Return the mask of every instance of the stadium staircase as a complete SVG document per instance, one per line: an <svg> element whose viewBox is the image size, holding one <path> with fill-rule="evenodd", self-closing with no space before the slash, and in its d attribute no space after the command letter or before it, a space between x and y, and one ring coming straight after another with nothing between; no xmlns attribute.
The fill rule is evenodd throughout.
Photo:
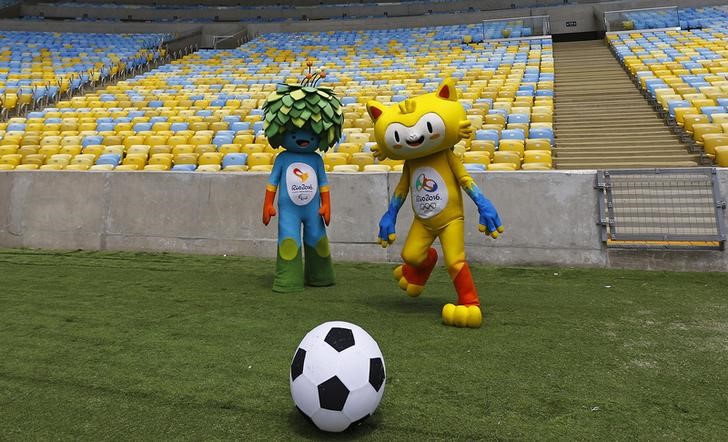
<svg viewBox="0 0 728 442"><path fill-rule="evenodd" d="M604 41L594 41L554 43L555 79L555 130L556 142L554 164L556 169L589 169L697 166L700 156L688 152L688 146L682 143L668 128L631 81Z"/></svg>

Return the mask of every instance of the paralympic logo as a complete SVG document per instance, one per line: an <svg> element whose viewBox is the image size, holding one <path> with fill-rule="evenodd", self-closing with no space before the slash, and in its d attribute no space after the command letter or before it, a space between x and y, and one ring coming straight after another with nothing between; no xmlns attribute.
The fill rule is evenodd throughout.
<svg viewBox="0 0 728 442"><path fill-rule="evenodd" d="M306 181L308 178L308 174L303 172L298 168L294 168L293 173L295 175L302 181L300 182L306 182Z"/></svg>
<svg viewBox="0 0 728 442"><path fill-rule="evenodd" d="M416 180L415 185L417 191L424 190L430 193L437 191L438 187L437 183L432 179L427 178L424 173L423 173L418 176Z"/></svg>

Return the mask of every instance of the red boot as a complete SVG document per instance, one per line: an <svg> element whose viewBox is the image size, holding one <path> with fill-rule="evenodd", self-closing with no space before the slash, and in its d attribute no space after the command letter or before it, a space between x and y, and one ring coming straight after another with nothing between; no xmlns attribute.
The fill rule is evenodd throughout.
<svg viewBox="0 0 728 442"><path fill-rule="evenodd" d="M399 266L394 270L394 277L399 283L400 288L406 291L408 295L415 297L420 295L424 289L424 286L429 278L437 262L438 256L435 248L428 248L427 257L423 263L417 267L407 264Z"/></svg>

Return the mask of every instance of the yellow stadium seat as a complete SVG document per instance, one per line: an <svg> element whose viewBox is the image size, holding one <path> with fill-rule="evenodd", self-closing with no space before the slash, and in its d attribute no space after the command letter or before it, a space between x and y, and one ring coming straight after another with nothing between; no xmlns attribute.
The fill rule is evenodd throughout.
<svg viewBox="0 0 728 442"><path fill-rule="evenodd" d="M0 160L0 171L4 171L13 170L17 167L15 165L7 163L2 163Z"/></svg>
<svg viewBox="0 0 728 442"><path fill-rule="evenodd" d="M703 135L703 149L706 154L712 158L715 158L716 150L717 146L728 146L728 133L713 133Z"/></svg>
<svg viewBox="0 0 728 442"><path fill-rule="evenodd" d="M251 144L246 144L242 146L241 151L241 152L246 153L249 155L259 152L264 152L267 146L262 144L253 143Z"/></svg>
<svg viewBox="0 0 728 442"><path fill-rule="evenodd" d="M26 145L20 147L17 152L18 153L24 156L31 154L37 154L40 147L39 145Z"/></svg>
<svg viewBox="0 0 728 442"><path fill-rule="evenodd" d="M709 123L709 117L704 114L685 114L683 117L685 131L692 135L693 131L693 126L697 124L702 124Z"/></svg>
<svg viewBox="0 0 728 442"><path fill-rule="evenodd" d="M145 166L144 166L143 170L146 171L165 171L169 170L169 167L162 164L149 164Z"/></svg>
<svg viewBox="0 0 728 442"><path fill-rule="evenodd" d="M125 148L123 145L109 145L104 148L102 154L115 154L120 155L120 156L124 154Z"/></svg>
<svg viewBox="0 0 728 442"><path fill-rule="evenodd" d="M241 144L236 144L232 143L230 144L222 144L219 149L219 152L223 154L224 155L228 153L240 153L242 148Z"/></svg>
<svg viewBox="0 0 728 442"><path fill-rule="evenodd" d="M244 172L248 170L250 168L246 165L230 165L222 169L223 172Z"/></svg>
<svg viewBox="0 0 728 442"><path fill-rule="evenodd" d="M107 146L114 145L122 145L123 141L123 137L116 135L105 135L103 139L103 140L102 144Z"/></svg>
<svg viewBox="0 0 728 442"><path fill-rule="evenodd" d="M249 169L250 172L265 172L270 173L272 169L272 165L268 164L269 165L261 165L263 164L259 165L251 166Z"/></svg>
<svg viewBox="0 0 728 442"><path fill-rule="evenodd" d="M470 151L464 153L463 160L464 163L484 164L485 165L490 164L490 154L486 151Z"/></svg>
<svg viewBox="0 0 728 442"><path fill-rule="evenodd" d="M146 137L144 144L151 146L164 145L166 145L169 137L161 135L150 135Z"/></svg>
<svg viewBox="0 0 728 442"><path fill-rule="evenodd" d="M17 166L16 166L14 170L37 170L39 169L41 165L37 164L21 164ZM3 169L0 167L1 171ZM0 166L4 165L0 164Z"/></svg>
<svg viewBox="0 0 728 442"><path fill-rule="evenodd" d="M204 154L205 153L210 153L217 152L217 150L216 145L212 144L203 144L195 146L194 151L196 153L200 155Z"/></svg>
<svg viewBox="0 0 728 442"><path fill-rule="evenodd" d="M20 146L16 144L11 144L13 145L4 145L0 146L0 156L10 154L14 154L18 153Z"/></svg>
<svg viewBox="0 0 728 442"><path fill-rule="evenodd" d="M45 136L40 140L40 144L41 148L49 145L60 146L60 145L62 138L59 136Z"/></svg>
<svg viewBox="0 0 728 442"><path fill-rule="evenodd" d="M546 150L529 150L524 152L524 164L529 163L542 163L547 164L550 169L552 162L551 152Z"/></svg>
<svg viewBox="0 0 728 442"><path fill-rule="evenodd" d="M82 150L82 146L80 145L64 145L59 149L59 153L72 155L72 156L80 154Z"/></svg>
<svg viewBox="0 0 728 442"><path fill-rule="evenodd" d="M359 171L359 167L355 165L349 164L337 164L339 165L334 165L332 169L333 172L342 172L346 173L357 172Z"/></svg>
<svg viewBox="0 0 728 442"><path fill-rule="evenodd" d="M174 155L174 164L197 164L197 159L198 155L194 153L178 153Z"/></svg>
<svg viewBox="0 0 728 442"><path fill-rule="evenodd" d="M490 140L472 140L470 144L470 151L482 151L489 152L491 157L495 151L495 146L494 141Z"/></svg>
<svg viewBox="0 0 728 442"><path fill-rule="evenodd" d="M109 171L114 169L114 166L110 164L102 164L100 165L95 165L91 166L89 170L94 171Z"/></svg>
<svg viewBox="0 0 728 442"><path fill-rule="evenodd" d="M10 164L14 166L18 166L22 161L22 155L18 154L5 154L0 157L0 163L5 164Z"/></svg>
<svg viewBox="0 0 728 442"><path fill-rule="evenodd" d="M692 125L693 134L693 138L698 144L702 145L704 141L704 136L707 134L722 134L723 132L720 124L710 123L701 123Z"/></svg>
<svg viewBox="0 0 728 442"><path fill-rule="evenodd" d="M92 154L79 154L74 156L71 160L70 164L72 165L81 164L85 164L89 166L93 165L94 161L96 160L96 156Z"/></svg>
<svg viewBox="0 0 728 442"><path fill-rule="evenodd" d="M499 151L509 151L518 153L519 157L522 157L525 149L523 140L506 139L502 139L499 143Z"/></svg>
<svg viewBox="0 0 728 442"><path fill-rule="evenodd" d="M517 170L517 165L512 163L492 163L488 165L487 166L487 170L490 171L513 171Z"/></svg>
<svg viewBox="0 0 728 442"><path fill-rule="evenodd" d="M347 135L347 142L351 143L360 144L364 144L371 141L370 139L370 135L368 133L360 132L352 132Z"/></svg>
<svg viewBox="0 0 728 442"><path fill-rule="evenodd" d="M171 146L183 145L188 144L187 142L189 138L189 136L182 135L178 134L168 137L167 141L166 145L167 144Z"/></svg>
<svg viewBox="0 0 728 442"><path fill-rule="evenodd" d="M716 163L717 163L719 167L728 167L728 146L720 146L716 148Z"/></svg>
<svg viewBox="0 0 728 442"><path fill-rule="evenodd" d="M136 144L134 145L128 146L126 150L127 155L130 154L139 154L148 155L150 150L150 146L149 145L141 144Z"/></svg>
<svg viewBox="0 0 728 442"><path fill-rule="evenodd" d="M217 172L221 170L221 165L219 164L203 164L205 165L200 165L196 170L196 172Z"/></svg>
<svg viewBox="0 0 728 442"><path fill-rule="evenodd" d="M48 158L47 163L48 164L58 164L64 167L69 164L72 158L72 154L66 154L60 153L58 154L52 155Z"/></svg>
<svg viewBox="0 0 728 442"><path fill-rule="evenodd" d="M243 145L250 144L254 144L255 137L251 134L239 134L234 137L233 142L233 143Z"/></svg>
<svg viewBox="0 0 728 442"><path fill-rule="evenodd" d="M24 156L21 163L24 164L35 164L40 166L41 165L45 163L46 156L42 154L29 154Z"/></svg>
<svg viewBox="0 0 728 442"><path fill-rule="evenodd" d="M676 123L680 126L684 126L684 115L690 115L699 114L698 108L692 107L678 107L674 109Z"/></svg>
<svg viewBox="0 0 728 442"><path fill-rule="evenodd" d="M387 172L391 171L392 168L388 165L384 164L366 164L368 165L364 165L363 171L368 172Z"/></svg>
<svg viewBox="0 0 728 442"><path fill-rule="evenodd" d="M520 167L521 161L521 156L518 152L512 151L503 151L499 150L494 153L493 163L508 163L513 164L516 169Z"/></svg>
<svg viewBox="0 0 728 442"><path fill-rule="evenodd" d="M173 147L172 152L174 154L181 154L194 153L195 146L190 144L180 144L182 145L177 145Z"/></svg>
<svg viewBox="0 0 728 442"><path fill-rule="evenodd" d="M87 145L87 146L83 148L82 152L85 154L91 154L95 156L97 158L101 155L105 147L104 145Z"/></svg>
<svg viewBox="0 0 728 442"><path fill-rule="evenodd" d="M525 148L526 151L531 150L550 150L551 148L550 139L526 139Z"/></svg>
<svg viewBox="0 0 728 442"><path fill-rule="evenodd" d="M542 163L534 162L532 163L524 163L521 165L521 169L524 170L551 170L552 168L550 163Z"/></svg>
<svg viewBox="0 0 728 442"><path fill-rule="evenodd" d="M84 164L78 163L76 164L70 164L66 166L65 166L64 170L68 170L83 171L89 170L91 166L91 164Z"/></svg>
<svg viewBox="0 0 728 442"><path fill-rule="evenodd" d="M485 120L484 123L487 124L491 124L496 125L502 128L503 127L505 126L506 120L505 116L500 114L489 114L485 116Z"/></svg>
<svg viewBox="0 0 728 442"><path fill-rule="evenodd" d="M200 166L207 165L220 165L222 160L223 154L218 152L205 152L207 153L202 153L199 157L198 161Z"/></svg>
<svg viewBox="0 0 728 442"><path fill-rule="evenodd" d="M50 164L46 164L39 167L39 170L48 171L52 171L61 170L65 167L64 166L63 164L55 163L48 163Z"/></svg>
<svg viewBox="0 0 728 442"><path fill-rule="evenodd" d="M162 153L171 153L172 151L172 147L168 145L156 145L151 147L150 146L149 154L152 155Z"/></svg>
<svg viewBox="0 0 728 442"><path fill-rule="evenodd" d="M148 157L146 153L131 153L126 155L122 162L122 165L137 165L137 170L142 168L146 165Z"/></svg>
<svg viewBox="0 0 728 442"><path fill-rule="evenodd" d="M323 160L324 160L324 164L330 168L332 168L335 166L348 164L350 154L346 153L336 152L325 152Z"/></svg>
<svg viewBox="0 0 728 442"><path fill-rule="evenodd" d="M142 167L138 164L134 163L132 164L124 164L120 165L113 169L115 171L137 171L141 169Z"/></svg>
<svg viewBox="0 0 728 442"><path fill-rule="evenodd" d="M356 152L358 153L353 153L349 159L349 164L352 164L358 166L360 170L364 170L367 165L374 165L374 157L372 153L366 152Z"/></svg>
<svg viewBox="0 0 728 442"><path fill-rule="evenodd" d="M351 142L347 142L345 143L341 143L339 144L337 152L351 154L361 152L361 145L356 143Z"/></svg>
<svg viewBox="0 0 728 442"><path fill-rule="evenodd" d="M265 152L256 152L249 154L248 159L248 165L252 171L255 166L264 165L272 165L273 154Z"/></svg>
<svg viewBox="0 0 728 442"><path fill-rule="evenodd" d="M132 135L127 137L126 136L122 144L128 149L130 146L135 145L141 145L145 144L145 136L141 135Z"/></svg>

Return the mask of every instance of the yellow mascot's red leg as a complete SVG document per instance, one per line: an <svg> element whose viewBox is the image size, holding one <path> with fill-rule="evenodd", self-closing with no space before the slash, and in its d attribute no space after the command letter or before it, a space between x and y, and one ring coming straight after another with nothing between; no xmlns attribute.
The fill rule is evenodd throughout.
<svg viewBox="0 0 728 442"><path fill-rule="evenodd" d="M437 252L434 248L430 247L427 252L427 257L421 265L415 266L405 263L402 267L402 274L409 284L424 286L429 278L437 262L438 258Z"/></svg>
<svg viewBox="0 0 728 442"><path fill-rule="evenodd" d="M440 240L444 254L445 262L458 296L458 305L446 304L442 310L442 320L444 324L452 326L478 328L482 323L482 315L478 295L472 277L470 269L465 258L464 239L464 222L459 219L449 224L440 234Z"/></svg>
<svg viewBox="0 0 728 442"><path fill-rule="evenodd" d="M467 261L457 274L453 281L458 297L458 305L471 306L479 306L480 304L478 296Z"/></svg>

